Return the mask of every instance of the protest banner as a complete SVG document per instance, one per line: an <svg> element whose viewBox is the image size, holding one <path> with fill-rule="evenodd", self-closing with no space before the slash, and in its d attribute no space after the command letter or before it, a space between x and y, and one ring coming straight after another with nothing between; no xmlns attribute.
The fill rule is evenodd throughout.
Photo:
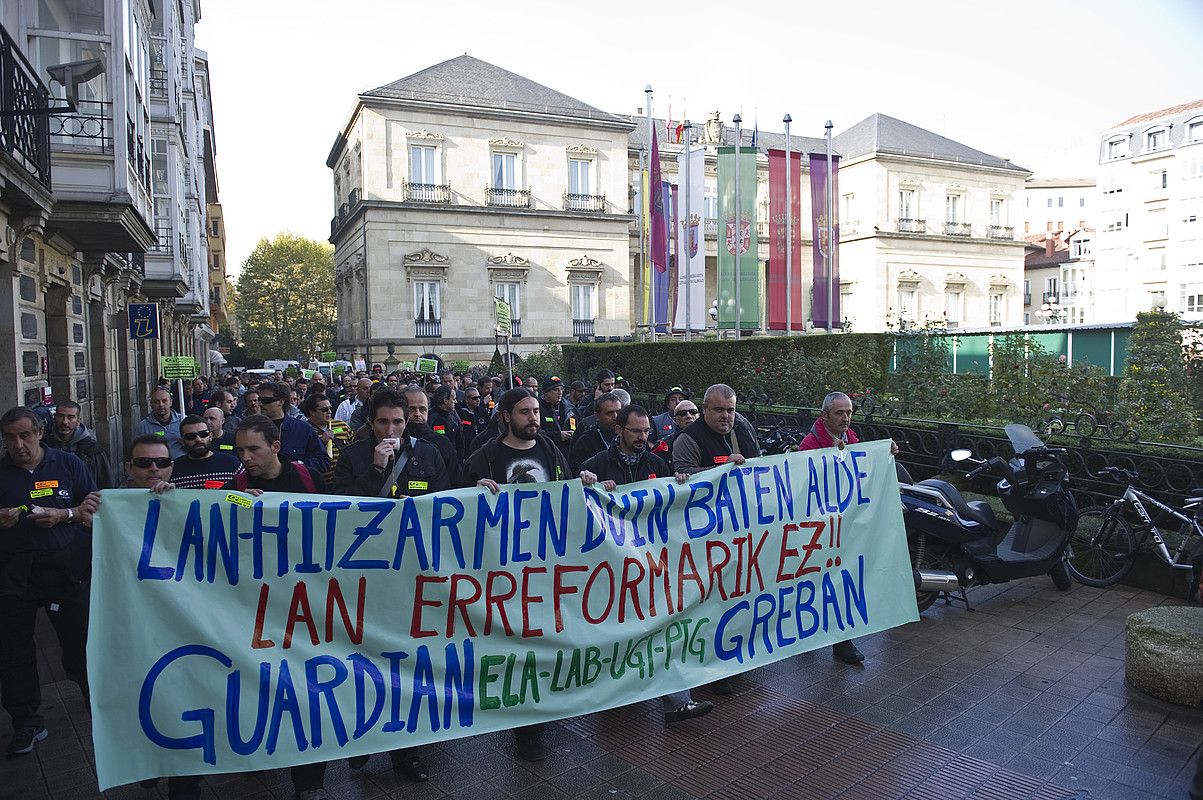
<svg viewBox="0 0 1203 800"><path fill-rule="evenodd" d="M195 491L105 490L95 521L91 632L88 650L97 772L101 789L153 776L257 770L365 754L573 716L653 698L746 671L795 654L918 619L893 461L886 441L762 458L701 472L682 485L667 477L628 485L612 493L573 482L505 485L497 495L475 488L401 499Z"/></svg>

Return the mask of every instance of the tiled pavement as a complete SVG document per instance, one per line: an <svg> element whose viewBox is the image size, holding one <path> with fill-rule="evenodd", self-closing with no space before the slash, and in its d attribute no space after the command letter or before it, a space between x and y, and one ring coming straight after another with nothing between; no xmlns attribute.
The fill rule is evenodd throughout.
<svg viewBox="0 0 1203 800"><path fill-rule="evenodd" d="M1203 712L1151 700L1123 684L1123 625L1127 614L1156 605L1181 602L1127 587L1100 590L1077 586L1062 594L1044 577L970 592L977 611L936 605L920 622L858 641L869 658L863 669L835 663L826 648L742 675L736 697L714 697L704 688L695 693L719 704L710 716L665 730L658 701L566 720L548 727L553 751L545 762L529 765L514 758L510 733L477 736L423 749L432 774L429 783L413 784L392 775L386 755L375 756L362 772L351 772L343 761L330 766L326 783L335 798L527 798L646 798L650 800L797 798L988 800L1084 798L1185 798L1203 738ZM0 798L84 800L98 796L93 770L89 720L76 687L62 678L48 625L40 630L45 699L50 738L39 745L35 756L0 761ZM205 798L292 798L286 770L207 778ZM164 782L154 790L129 785L104 793L107 798L153 798L167 795ZM0 711L0 730L7 735L9 720Z"/></svg>

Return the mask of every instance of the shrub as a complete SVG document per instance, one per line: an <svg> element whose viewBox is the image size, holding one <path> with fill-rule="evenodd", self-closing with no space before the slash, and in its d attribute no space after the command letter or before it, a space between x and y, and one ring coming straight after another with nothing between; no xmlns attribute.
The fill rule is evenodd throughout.
<svg viewBox="0 0 1203 800"><path fill-rule="evenodd" d="M1182 341L1182 322L1176 313L1162 311L1139 312L1128 346L1128 358L1119 392L1120 411L1145 440L1176 441L1193 436L1195 432L1194 416L1188 403L1189 385Z"/></svg>

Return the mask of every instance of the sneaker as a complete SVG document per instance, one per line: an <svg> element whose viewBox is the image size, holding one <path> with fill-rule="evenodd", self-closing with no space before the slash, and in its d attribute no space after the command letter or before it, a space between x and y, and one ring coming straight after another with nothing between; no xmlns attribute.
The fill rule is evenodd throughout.
<svg viewBox="0 0 1203 800"><path fill-rule="evenodd" d="M709 701L692 701L691 701L674 710L665 712L665 724L673 724L708 714L714 707L713 703Z"/></svg>
<svg viewBox="0 0 1203 800"><path fill-rule="evenodd" d="M515 728L516 750L520 758L529 762L538 762L544 760L546 755L541 726L527 726Z"/></svg>
<svg viewBox="0 0 1203 800"><path fill-rule="evenodd" d="M331 800L331 797L325 788L305 790L297 792L296 796L297 800Z"/></svg>
<svg viewBox="0 0 1203 800"><path fill-rule="evenodd" d="M44 740L48 737L48 732L44 727L40 726L26 726L15 730L6 749L7 757L14 757L32 752L37 742Z"/></svg>
<svg viewBox="0 0 1203 800"><path fill-rule="evenodd" d="M865 655L857 648L852 640L847 640L833 645L832 650L833 656L846 663L852 665L856 665L865 661Z"/></svg>

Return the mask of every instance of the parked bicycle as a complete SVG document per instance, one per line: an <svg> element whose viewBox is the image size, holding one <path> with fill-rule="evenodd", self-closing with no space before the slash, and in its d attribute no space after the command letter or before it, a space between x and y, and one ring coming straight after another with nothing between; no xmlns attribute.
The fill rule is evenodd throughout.
<svg viewBox="0 0 1203 800"><path fill-rule="evenodd" d="M1043 424L1043 434L1048 435L1055 435L1063 433L1071 427L1073 434L1083 438L1090 438L1103 433L1110 438L1117 441L1138 441L1139 437L1136 431L1130 429L1126 423L1117 419L1112 412L1104 411L1089 403L1072 403L1066 395L1057 399L1063 407L1052 411L1051 415Z"/></svg>
<svg viewBox="0 0 1203 800"><path fill-rule="evenodd" d="M1081 583L1097 587L1106 587L1119 581L1130 571L1138 554L1151 551L1173 569L1196 570L1191 558L1197 558L1199 549L1203 542L1203 527L1199 524L1203 514L1203 492L1192 496L1179 511L1161 502L1131 485L1141 477L1136 472L1118 467L1105 467L1096 477L1112 477L1125 484L1122 496L1106 506L1087 507L1081 511L1078 525L1066 553L1066 563L1072 576ZM1172 554L1165 538L1145 504L1156 509L1157 520L1169 515L1179 522L1177 544ZM1133 517L1140 521L1135 528L1129 519ZM1197 573L1190 585L1197 584Z"/></svg>

